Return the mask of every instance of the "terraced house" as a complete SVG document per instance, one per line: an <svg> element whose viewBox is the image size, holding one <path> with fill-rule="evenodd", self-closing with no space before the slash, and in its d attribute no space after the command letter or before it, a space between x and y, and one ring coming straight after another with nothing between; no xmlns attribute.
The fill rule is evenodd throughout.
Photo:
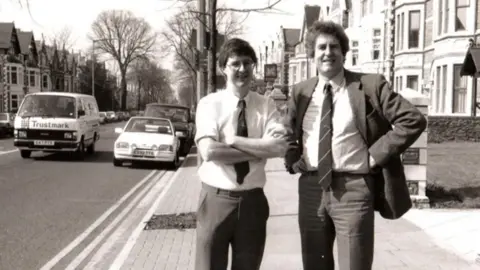
<svg viewBox="0 0 480 270"><path fill-rule="evenodd" d="M78 54L70 53L63 48L59 49L54 45L52 46L46 45L44 40L40 41L36 40L33 32L26 32L16 28L14 23L0 23L0 111L5 112L16 112L24 96L28 93L44 91L58 91L77 92L79 88L78 73Z"/></svg>

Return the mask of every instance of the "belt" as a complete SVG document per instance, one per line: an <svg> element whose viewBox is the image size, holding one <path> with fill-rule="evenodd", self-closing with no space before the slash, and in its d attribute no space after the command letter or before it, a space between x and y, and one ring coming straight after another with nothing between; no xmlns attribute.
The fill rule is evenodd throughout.
<svg viewBox="0 0 480 270"><path fill-rule="evenodd" d="M368 175L368 173L363 173L345 172L341 172L333 171L332 173L332 177L336 178L349 177L362 177ZM307 171L305 174L309 176L314 176L318 175L318 170L313 170L311 171Z"/></svg>
<svg viewBox="0 0 480 270"><path fill-rule="evenodd" d="M239 197L250 196L248 195L263 193L263 188L256 188L245 190L228 190L214 187L204 183L202 183L202 187L208 191L217 194L224 195L232 197Z"/></svg>

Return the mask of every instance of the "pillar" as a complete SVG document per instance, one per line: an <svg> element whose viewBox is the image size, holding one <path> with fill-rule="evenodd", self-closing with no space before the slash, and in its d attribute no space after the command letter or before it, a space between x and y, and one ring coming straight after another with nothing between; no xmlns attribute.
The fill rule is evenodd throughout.
<svg viewBox="0 0 480 270"><path fill-rule="evenodd" d="M415 207L422 208L429 208L429 200L426 194L427 168L427 153L428 149L427 145L428 131L428 127L421 135L401 156L405 171L406 178L412 201ZM407 88L405 88L399 92L402 96L416 106L417 109L424 114L428 120L428 112L429 98L417 91Z"/></svg>

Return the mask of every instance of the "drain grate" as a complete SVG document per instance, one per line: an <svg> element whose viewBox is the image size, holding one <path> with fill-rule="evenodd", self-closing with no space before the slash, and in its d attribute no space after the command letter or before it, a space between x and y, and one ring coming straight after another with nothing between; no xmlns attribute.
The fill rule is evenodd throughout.
<svg viewBox="0 0 480 270"><path fill-rule="evenodd" d="M188 213L171 214L163 215L153 215L149 221L147 221L144 230L151 230L172 229L177 229L181 230L186 229L196 229L196 212L190 212Z"/></svg>

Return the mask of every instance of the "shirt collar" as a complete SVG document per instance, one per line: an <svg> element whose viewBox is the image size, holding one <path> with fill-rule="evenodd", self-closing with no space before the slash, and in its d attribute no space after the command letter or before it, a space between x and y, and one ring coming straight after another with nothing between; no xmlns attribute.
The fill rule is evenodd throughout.
<svg viewBox="0 0 480 270"><path fill-rule="evenodd" d="M326 83L330 83L334 92L338 91L343 85L345 81L345 74L343 68L336 76L329 80L325 78L320 76L321 75L318 76L319 80L318 87L321 87L323 90L323 88Z"/></svg>
<svg viewBox="0 0 480 270"><path fill-rule="evenodd" d="M239 98L239 97L235 95L235 93L231 90L227 89L223 90L225 91L226 97L229 103L235 108L237 108L238 103L240 99ZM250 90L243 99L244 99L248 107L249 102L251 98L251 95Z"/></svg>

